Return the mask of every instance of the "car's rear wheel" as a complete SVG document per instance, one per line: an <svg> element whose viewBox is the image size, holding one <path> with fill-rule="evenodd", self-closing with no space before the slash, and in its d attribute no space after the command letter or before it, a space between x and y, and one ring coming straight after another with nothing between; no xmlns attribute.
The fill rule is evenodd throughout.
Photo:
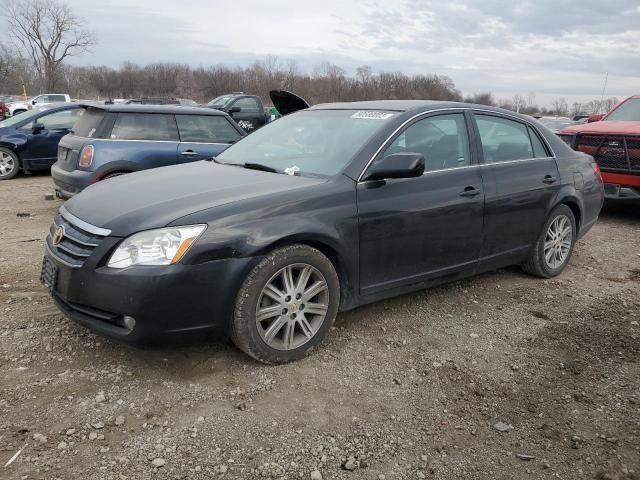
<svg viewBox="0 0 640 480"><path fill-rule="evenodd" d="M522 266L525 271L533 275L545 278L550 278L556 276L562 272L570 260L576 240L576 224L573 212L567 205L558 205L551 213L533 249L529 258Z"/></svg>
<svg viewBox="0 0 640 480"><path fill-rule="evenodd" d="M254 358L265 363L284 363L299 359L308 351L320 343L326 336L336 317L340 300L340 285L336 271L331 261L318 250L308 246L297 244L277 249L265 257L247 276L237 296L230 337L240 349Z"/></svg>
<svg viewBox="0 0 640 480"><path fill-rule="evenodd" d="M0 180L7 180L12 178L16 176L19 170L19 160L17 155L12 151L8 149L0 147Z"/></svg>

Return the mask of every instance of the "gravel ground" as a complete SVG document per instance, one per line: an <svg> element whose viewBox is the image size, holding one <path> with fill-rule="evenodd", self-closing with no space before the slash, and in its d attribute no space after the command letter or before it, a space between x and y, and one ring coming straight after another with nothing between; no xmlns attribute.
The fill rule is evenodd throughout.
<svg viewBox="0 0 640 480"><path fill-rule="evenodd" d="M137 349L96 336L62 317L38 282L44 235L61 201L43 199L51 190L51 179L45 174L0 183L0 479L25 479L341 479L640 479L640 208L633 204L607 209L594 229L578 244L570 265L559 278L546 281L529 277L516 268L389 300L340 315L325 344L296 364L272 367L257 364L227 343ZM20 450L21 454L7 468L3 466Z"/></svg>

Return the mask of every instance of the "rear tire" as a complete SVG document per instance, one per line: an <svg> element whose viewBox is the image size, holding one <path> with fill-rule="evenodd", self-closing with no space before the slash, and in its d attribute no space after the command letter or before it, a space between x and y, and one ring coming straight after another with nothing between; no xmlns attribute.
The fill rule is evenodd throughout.
<svg viewBox="0 0 640 480"><path fill-rule="evenodd" d="M338 276L332 262L318 250L306 245L297 244L277 249L266 256L247 276L237 295L231 330L231 338L238 348L260 362L271 364L287 363L301 358L325 338L336 317L340 301L340 285Z"/></svg>
<svg viewBox="0 0 640 480"><path fill-rule="evenodd" d="M577 236L576 222L573 212L567 205L561 204L553 209L546 222L528 260L522 264L523 271L542 278L551 278L560 274L568 263L571 257Z"/></svg>
<svg viewBox="0 0 640 480"><path fill-rule="evenodd" d="M19 159L16 153L11 150L6 148L0 147L0 180L7 180L15 177L20 169L20 164Z"/></svg>

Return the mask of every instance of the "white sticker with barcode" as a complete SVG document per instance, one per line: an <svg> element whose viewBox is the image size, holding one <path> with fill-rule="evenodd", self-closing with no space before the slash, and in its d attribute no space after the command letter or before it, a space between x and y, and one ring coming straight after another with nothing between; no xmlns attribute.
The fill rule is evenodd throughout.
<svg viewBox="0 0 640 480"><path fill-rule="evenodd" d="M365 119L376 120L384 120L389 118L394 115L391 113L375 111L358 111L351 116L351 118Z"/></svg>

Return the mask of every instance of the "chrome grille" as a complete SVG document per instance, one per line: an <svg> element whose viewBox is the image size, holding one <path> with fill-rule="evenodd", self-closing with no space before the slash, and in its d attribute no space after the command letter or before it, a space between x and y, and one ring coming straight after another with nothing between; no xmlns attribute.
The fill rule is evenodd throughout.
<svg viewBox="0 0 640 480"><path fill-rule="evenodd" d="M64 264L74 267L81 267L94 250L111 231L95 227L80 220L67 212L63 207L55 218L51 226L46 240L48 248L53 255ZM58 243L54 241L59 230L61 233Z"/></svg>

